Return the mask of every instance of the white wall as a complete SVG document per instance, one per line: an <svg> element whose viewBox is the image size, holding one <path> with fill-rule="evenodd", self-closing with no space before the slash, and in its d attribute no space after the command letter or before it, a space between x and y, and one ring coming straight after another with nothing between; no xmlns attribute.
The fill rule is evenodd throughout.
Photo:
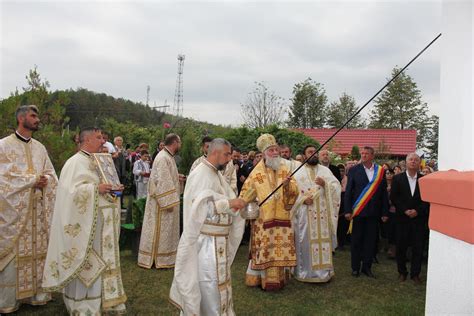
<svg viewBox="0 0 474 316"><path fill-rule="evenodd" d="M474 170L474 152L473 127L474 123L473 102L474 85L473 74L474 32L474 5L472 0L443 0L443 34L440 39L442 47L441 72L441 101L439 141L439 170L455 169L461 171ZM430 237L426 303L426 315L474 315L474 245L453 238L435 231L431 230Z"/></svg>
<svg viewBox="0 0 474 316"><path fill-rule="evenodd" d="M473 121L474 123L473 100L474 83L473 79L474 27L473 21L474 13L473 0L444 0L442 6L443 24L442 35L439 40L442 47L441 72L441 91L440 96L441 100L439 144L439 170L455 169L460 171L467 170L474 170Z"/></svg>
<svg viewBox="0 0 474 316"><path fill-rule="evenodd" d="M474 245L450 237L432 230L430 233L430 244L428 264L428 271L426 301L426 307L425 314L430 315L472 315L474 311L474 280L473 276L474 270Z"/></svg>

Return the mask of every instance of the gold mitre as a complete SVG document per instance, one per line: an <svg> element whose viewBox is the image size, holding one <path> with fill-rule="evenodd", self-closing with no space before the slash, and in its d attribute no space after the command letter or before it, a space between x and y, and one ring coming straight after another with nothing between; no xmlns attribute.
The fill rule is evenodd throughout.
<svg viewBox="0 0 474 316"><path fill-rule="evenodd" d="M256 145L259 151L263 153L268 147L277 145L277 143L274 136L270 134L262 134L257 140Z"/></svg>

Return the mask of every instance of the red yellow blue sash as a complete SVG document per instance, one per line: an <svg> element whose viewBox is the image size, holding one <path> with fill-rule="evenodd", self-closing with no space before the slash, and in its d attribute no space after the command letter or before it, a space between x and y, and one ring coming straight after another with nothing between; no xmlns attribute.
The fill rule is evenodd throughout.
<svg viewBox="0 0 474 316"><path fill-rule="evenodd" d="M382 181L383 177L383 169L381 166L374 164L374 173L373 177L369 182L364 188L352 207L353 211L352 212L352 218L358 216L376 192L378 187ZM349 234L352 230L352 220L349 229Z"/></svg>

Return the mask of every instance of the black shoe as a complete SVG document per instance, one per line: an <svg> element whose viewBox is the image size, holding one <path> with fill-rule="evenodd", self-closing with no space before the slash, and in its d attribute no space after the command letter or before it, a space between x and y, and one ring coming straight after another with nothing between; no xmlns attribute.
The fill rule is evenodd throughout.
<svg viewBox="0 0 474 316"><path fill-rule="evenodd" d="M372 269L363 269L362 272L364 274L368 277L373 278L375 279L376 277L371 270Z"/></svg>
<svg viewBox="0 0 474 316"><path fill-rule="evenodd" d="M359 277L360 275L359 271L354 271L356 270L352 271L352 276L355 277Z"/></svg>

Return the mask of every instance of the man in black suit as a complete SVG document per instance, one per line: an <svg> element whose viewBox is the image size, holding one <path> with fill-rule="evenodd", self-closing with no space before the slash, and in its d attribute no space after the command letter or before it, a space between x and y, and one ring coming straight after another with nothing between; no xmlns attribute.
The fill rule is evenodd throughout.
<svg viewBox="0 0 474 316"><path fill-rule="evenodd" d="M424 228L428 210L429 204L421 200L418 180L423 175L419 173L420 161L420 157L415 153L410 153L406 159L406 172L401 173L393 177L390 197L392 202L396 209L396 213L395 217L396 223L396 257L400 281L405 281L407 277L408 273L406 266L406 256L407 248L411 245L412 249L412 253L410 275L411 279L417 284L422 284L419 276L421 269L424 235Z"/></svg>
<svg viewBox="0 0 474 316"><path fill-rule="evenodd" d="M389 205L386 180L383 178L370 199L358 216L353 217L352 214L354 205L364 189L374 177L376 167L381 169L381 166L376 166L373 162L375 155L373 147L365 146L361 152L361 162L350 169L348 173L348 177L346 189L344 197L345 218L352 221L351 250L351 259L352 275L357 277L361 272L369 277L376 278L371 269L376 245L378 221L382 218L382 221L386 222L388 218L388 209Z"/></svg>

